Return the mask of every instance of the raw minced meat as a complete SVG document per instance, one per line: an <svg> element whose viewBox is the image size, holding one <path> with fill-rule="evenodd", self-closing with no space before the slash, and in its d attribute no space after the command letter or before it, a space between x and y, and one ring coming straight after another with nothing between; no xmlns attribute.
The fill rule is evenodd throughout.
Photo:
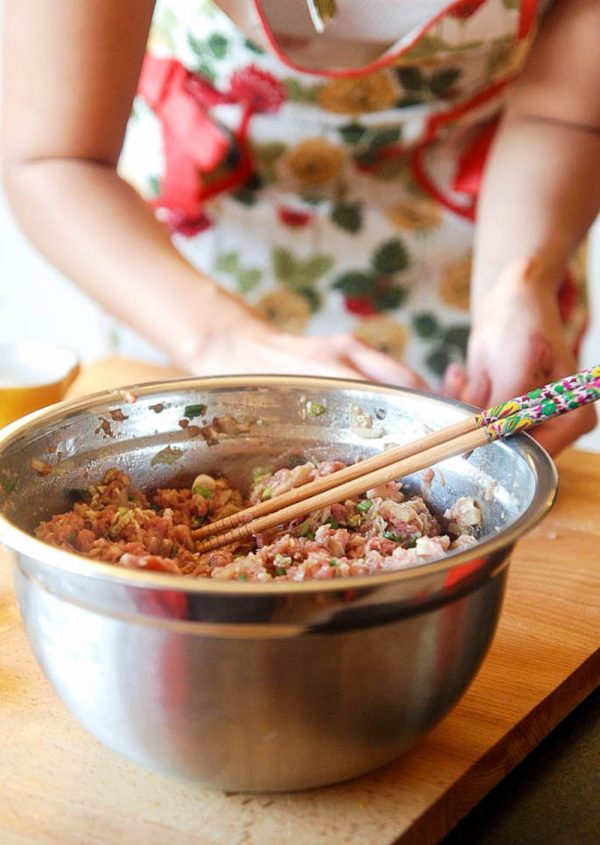
<svg viewBox="0 0 600 845"><path fill-rule="evenodd" d="M189 489L162 488L145 493L133 487L127 474L113 468L107 472L101 482L77 493L72 509L41 523L34 534L45 542L92 559L125 567L222 580L255 581L303 581L396 571L438 559L451 552L467 548L476 542L472 531L481 524L480 510L472 498L462 497L444 514L449 526L445 529L421 497L404 495L401 482L391 482L368 491L364 496L347 499L238 544L207 553L197 552L199 529L254 503L267 500L346 466L339 461L328 461L258 473L246 499L225 478L198 475Z"/></svg>
<svg viewBox="0 0 600 845"><path fill-rule="evenodd" d="M448 521L448 530L458 535L465 534L471 536L474 529L481 525L481 511L472 498L463 496L456 501L453 506L445 511L444 516Z"/></svg>

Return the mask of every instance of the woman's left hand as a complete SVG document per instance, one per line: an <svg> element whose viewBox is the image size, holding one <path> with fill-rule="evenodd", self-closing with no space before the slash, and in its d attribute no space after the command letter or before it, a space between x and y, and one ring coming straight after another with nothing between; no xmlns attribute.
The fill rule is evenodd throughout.
<svg viewBox="0 0 600 845"><path fill-rule="evenodd" d="M466 370L453 365L448 369L443 388L445 394L485 408L575 372L580 368L565 339L560 317L554 286L539 278L535 261L524 261L512 264L505 270L474 315L468 349ZM597 419L593 406L588 406L542 424L534 433L535 437L551 454L555 454L595 427Z"/></svg>

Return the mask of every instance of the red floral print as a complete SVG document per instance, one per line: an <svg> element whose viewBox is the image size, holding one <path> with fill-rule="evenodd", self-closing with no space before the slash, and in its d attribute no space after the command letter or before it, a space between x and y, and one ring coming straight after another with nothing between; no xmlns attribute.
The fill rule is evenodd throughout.
<svg viewBox="0 0 600 845"><path fill-rule="evenodd" d="M450 17L463 19L467 19L473 15L483 4L487 0L468 0L468 2L464 2L461 6L454 10L449 12Z"/></svg>
<svg viewBox="0 0 600 845"><path fill-rule="evenodd" d="M268 72L260 69L252 64L236 71L230 78L230 89L232 97L238 102L248 107L255 112L276 112L286 99L286 93L284 85Z"/></svg>
<svg viewBox="0 0 600 845"><path fill-rule="evenodd" d="M349 296L345 298L345 306L348 312L362 317L372 316L378 313L378 310L370 299L361 297L353 297Z"/></svg>
<svg viewBox="0 0 600 845"><path fill-rule="evenodd" d="M186 237L192 237L204 231L212 226L212 222L208 216L202 213L194 217L188 217L184 212L174 209L161 208L159 216L172 233L180 234Z"/></svg>
<svg viewBox="0 0 600 845"><path fill-rule="evenodd" d="M313 217L310 213L296 210L285 207L280 207L277 212L279 219L286 225L293 228L299 228L308 224L313 218Z"/></svg>

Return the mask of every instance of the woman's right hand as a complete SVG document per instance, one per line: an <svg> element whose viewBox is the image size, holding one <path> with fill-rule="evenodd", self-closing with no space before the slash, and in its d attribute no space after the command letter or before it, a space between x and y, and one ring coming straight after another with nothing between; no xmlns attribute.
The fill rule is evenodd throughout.
<svg viewBox="0 0 600 845"><path fill-rule="evenodd" d="M266 323L248 316L241 324L230 325L228 329L207 339L200 348L181 362L190 373L200 376L238 374L285 374L319 376L370 380L404 387L429 389L427 383L418 375L400 363L349 334L325 336L299 336L282 331Z"/></svg>

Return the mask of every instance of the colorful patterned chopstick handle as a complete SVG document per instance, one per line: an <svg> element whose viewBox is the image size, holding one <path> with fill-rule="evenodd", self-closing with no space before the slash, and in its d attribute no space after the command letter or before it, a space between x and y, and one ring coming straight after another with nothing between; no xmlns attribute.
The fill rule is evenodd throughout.
<svg viewBox="0 0 600 845"><path fill-rule="evenodd" d="M511 415L495 421L485 426L490 442L505 437L527 430L545 421L581 407L590 403L600 400L600 377L592 382L580 385L575 390L568 390L552 398L544 399L541 403L522 409Z"/></svg>
<svg viewBox="0 0 600 845"><path fill-rule="evenodd" d="M561 379L489 408L476 415L477 425L481 427L485 426L548 400L559 401L565 394L600 378L600 365L596 365L578 373Z"/></svg>

